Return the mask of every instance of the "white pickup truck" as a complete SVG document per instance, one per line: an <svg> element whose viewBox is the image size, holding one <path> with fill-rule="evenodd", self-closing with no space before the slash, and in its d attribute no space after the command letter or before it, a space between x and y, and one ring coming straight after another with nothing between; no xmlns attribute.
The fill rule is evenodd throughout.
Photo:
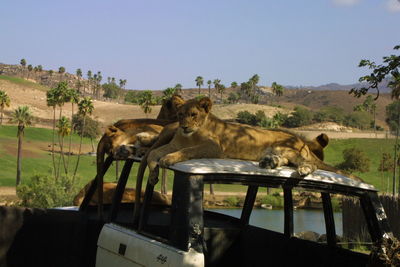
<svg viewBox="0 0 400 267"><path fill-rule="evenodd" d="M384 264L385 244L394 240L383 209L374 187L330 172L318 171L301 179L292 168L281 168L274 170L259 169L257 163L237 160L210 159L192 160L176 164L171 167L174 173L172 204L168 206L149 205L154 188L147 184L144 200L140 207L140 217L134 218L134 203L121 203L122 195L134 160L128 158L122 172L112 205L105 205L106 221L97 220L97 207L88 204L94 192L96 182L89 191L79 210L35 209L8 207L0 207L0 266L89 266L104 267L120 266L124 267L143 266L322 266L366 266L370 264ZM331 199L331 194L340 194L357 198L361 201L365 217L374 247L373 252L369 255L349 250L341 245L337 238ZM292 189L317 192L321 192L326 230L326 240L319 242L304 240L294 236ZM257 227L249 224L250 218L258 190L263 187L282 188L284 193L284 220L283 233ZM237 184L247 186L247 195L239 218L204 210L203 204L204 183ZM107 159L108 166L113 160Z"/></svg>

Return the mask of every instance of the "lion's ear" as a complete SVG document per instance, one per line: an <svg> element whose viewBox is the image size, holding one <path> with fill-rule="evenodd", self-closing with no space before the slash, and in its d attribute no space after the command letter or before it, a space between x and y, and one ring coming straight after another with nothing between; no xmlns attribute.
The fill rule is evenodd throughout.
<svg viewBox="0 0 400 267"><path fill-rule="evenodd" d="M207 113L210 112L212 106L212 102L210 98L208 97L204 97L199 100L199 106L204 109Z"/></svg>
<svg viewBox="0 0 400 267"><path fill-rule="evenodd" d="M119 130L118 128L112 125L113 126L108 126L106 129L105 133L107 134L105 135L111 136L115 135Z"/></svg>
<svg viewBox="0 0 400 267"><path fill-rule="evenodd" d="M177 109L185 103L184 99L179 95L173 95L170 101L171 101L172 105Z"/></svg>
<svg viewBox="0 0 400 267"><path fill-rule="evenodd" d="M316 141L324 148L328 145L329 141L329 137L326 134L322 133L320 135L316 137Z"/></svg>

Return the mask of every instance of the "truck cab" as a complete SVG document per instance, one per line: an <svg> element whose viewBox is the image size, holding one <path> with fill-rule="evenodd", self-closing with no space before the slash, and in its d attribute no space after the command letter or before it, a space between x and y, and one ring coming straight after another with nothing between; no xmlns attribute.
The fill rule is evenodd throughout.
<svg viewBox="0 0 400 267"><path fill-rule="evenodd" d="M384 264L379 260L385 252L384 244L394 239L376 191L373 186L334 173L318 170L314 173L305 177L299 177L295 170L289 167L271 170L259 168L256 162L222 159L199 159L182 162L169 167L174 173L172 197L172 205L151 205L151 199L155 187L147 183L143 202L135 206L140 211L139 216L134 216L135 203L120 203L132 165L140 159L127 159L123 168L114 197L113 203L104 207L105 219L99 220L96 206L88 205L96 187L95 181L79 209L33 209L9 207L0 207L0 229L2 233L0 247L0 266L7 266L165 266L351 266L366 266L372 264ZM336 232L331 199L336 193L356 198L360 200L370 236L375 249L370 255L350 250L340 244ZM297 190L317 192L321 195L326 233L325 240L318 242L302 239L295 236L293 219L294 215L293 192ZM251 225L250 219L258 191L265 187L283 189L284 210L283 231L279 232ZM247 191L240 217L235 217L204 209L204 185L209 183L218 184L238 184L246 187ZM113 159L107 159L105 164L110 165Z"/></svg>

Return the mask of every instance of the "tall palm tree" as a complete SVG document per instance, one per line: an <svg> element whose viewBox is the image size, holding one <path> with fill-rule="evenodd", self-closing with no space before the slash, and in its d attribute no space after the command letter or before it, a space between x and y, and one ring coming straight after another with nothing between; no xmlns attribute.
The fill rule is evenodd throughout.
<svg viewBox="0 0 400 267"><path fill-rule="evenodd" d="M20 63L23 68L24 69L25 69L27 63L25 59L23 57L20 61ZM23 70L23 74L25 71L25 70Z"/></svg>
<svg viewBox="0 0 400 267"><path fill-rule="evenodd" d="M11 121L18 124L18 130L17 134L18 140L17 164L17 168L16 183L17 187L21 182L21 176L22 146L22 140L24 135L24 131L25 127L31 125L32 121L33 118L28 106L19 106L14 112L12 116Z"/></svg>
<svg viewBox="0 0 400 267"><path fill-rule="evenodd" d="M78 92L80 92L80 89L82 85L83 85L81 81L82 77L83 74L81 69L79 67L76 71L76 76L78 77L77 84L76 82Z"/></svg>
<svg viewBox="0 0 400 267"><path fill-rule="evenodd" d="M30 63L27 68L28 68L28 74L27 78L29 79L29 74L33 69L33 67Z"/></svg>
<svg viewBox="0 0 400 267"><path fill-rule="evenodd" d="M5 107L9 107L10 105L10 99L8 95L5 91L0 90L0 110L1 114L0 121L0 126L2 125L4 109Z"/></svg>
<svg viewBox="0 0 400 267"><path fill-rule="evenodd" d="M271 86L273 94L278 97L279 97L283 95L284 87L282 85L278 84L275 82L273 82Z"/></svg>
<svg viewBox="0 0 400 267"><path fill-rule="evenodd" d="M141 92L138 98L139 98L138 103L143 110L147 118L147 114L151 112L151 106L155 104L155 100L153 96L152 91L148 90L144 90L146 91Z"/></svg>
<svg viewBox="0 0 400 267"><path fill-rule="evenodd" d="M92 71L90 70L89 69L87 73L88 85L88 90L90 93L91 89L91 82L93 77L92 76Z"/></svg>
<svg viewBox="0 0 400 267"><path fill-rule="evenodd" d="M60 65L58 72L59 73L61 78L60 79L62 82L63 78L63 74L64 74L66 70L65 67L61 66Z"/></svg>
<svg viewBox="0 0 400 267"><path fill-rule="evenodd" d="M211 87L212 81L210 80L207 81L209 93L209 97L211 100Z"/></svg>
<svg viewBox="0 0 400 267"><path fill-rule="evenodd" d="M68 92L69 97L69 101L71 104L71 121L72 123L74 112L74 105L79 103L80 97L80 96L77 90L71 89L69 89ZM69 161L71 153L71 147L72 139L72 135L69 135L69 144L67 162L67 171L69 166ZM71 122L71 132L73 127Z"/></svg>
<svg viewBox="0 0 400 267"><path fill-rule="evenodd" d="M79 109L78 114L83 117L83 122L82 129L80 135L80 140L78 156L73 176L73 183L75 182L75 178L78 168L80 159L81 151L83 136L85 130L86 124L86 116L91 115L94 109L93 102L91 98L89 97L84 97L83 99L79 101L78 105Z"/></svg>
<svg viewBox="0 0 400 267"><path fill-rule="evenodd" d="M168 88L163 91L163 99L170 99L175 93L176 95L176 89L171 87Z"/></svg>
<svg viewBox="0 0 400 267"><path fill-rule="evenodd" d="M64 170L65 174L68 174L68 170L64 155L64 140L65 136L70 135L71 131L71 123L69 119L67 117L63 116L58 120L57 126L58 130L58 134L60 141L60 148L61 158L63 162ZM58 169L58 173L60 170L60 164L61 160L59 158ZM59 172L58 175L56 176L59 176Z"/></svg>
<svg viewBox="0 0 400 267"><path fill-rule="evenodd" d="M214 88L217 93L219 92L219 88L221 81L220 79L214 79L213 84L214 84Z"/></svg>
<svg viewBox="0 0 400 267"><path fill-rule="evenodd" d="M201 92L200 91L201 86L203 85L204 81L203 77L199 76L197 76L195 80L196 81L196 85L198 86L199 89L198 94L199 96Z"/></svg>
<svg viewBox="0 0 400 267"><path fill-rule="evenodd" d="M219 84L218 87L218 91L220 94L220 101L222 104L223 100L223 94L226 88L225 85L221 84Z"/></svg>
<svg viewBox="0 0 400 267"><path fill-rule="evenodd" d="M52 153L51 151L53 165L54 177L56 177L57 176L55 160L54 154L55 136L56 117L56 113L57 99L58 98L56 89L54 88L47 91L46 95L47 99L47 106L53 108L53 124L52 144Z"/></svg>
<svg viewBox="0 0 400 267"><path fill-rule="evenodd" d="M177 93L181 94L182 92L182 88L183 86L179 83L177 83L174 88L176 89Z"/></svg>

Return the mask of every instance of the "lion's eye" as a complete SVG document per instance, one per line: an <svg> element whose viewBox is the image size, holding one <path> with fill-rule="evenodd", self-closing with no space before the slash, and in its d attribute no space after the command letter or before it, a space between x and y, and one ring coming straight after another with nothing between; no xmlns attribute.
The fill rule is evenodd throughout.
<svg viewBox="0 0 400 267"><path fill-rule="evenodd" d="M197 115L197 113L191 113L192 118L193 117L196 117Z"/></svg>

